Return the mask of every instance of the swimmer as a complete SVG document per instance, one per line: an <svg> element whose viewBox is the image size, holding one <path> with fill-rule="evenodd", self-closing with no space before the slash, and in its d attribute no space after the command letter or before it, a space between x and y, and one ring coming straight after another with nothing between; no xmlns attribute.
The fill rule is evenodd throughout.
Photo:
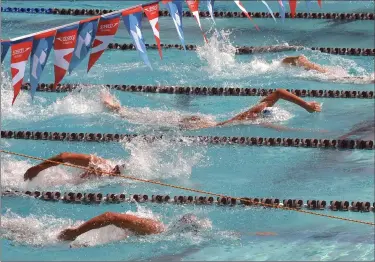
<svg viewBox="0 0 375 262"><path fill-rule="evenodd" d="M53 161L61 163L67 163L83 167L91 169L90 171L86 171L79 176L82 178L87 178L93 176L101 176L103 171L109 172L115 175L119 175L125 169L125 165L116 165L114 168L109 162L109 161L97 156L93 155L78 153L64 152L59 154L48 159L49 161L45 161L28 169L24 175L24 180L31 180L35 177L42 171L51 167L59 165L58 163L49 162Z"/></svg>
<svg viewBox="0 0 375 262"><path fill-rule="evenodd" d="M313 63L307 59L304 55L300 55L298 56L292 56L284 58L281 62L284 64L303 68L306 70L311 70L319 72L324 74L329 72L330 71L326 68L317 64ZM341 77L341 78L349 80L363 80L366 78L362 77L358 77L352 76L354 77ZM370 79L370 83L375 83L375 79L371 80Z"/></svg>
<svg viewBox="0 0 375 262"><path fill-rule="evenodd" d="M136 235L148 235L159 234L166 231L167 227L162 223L152 219L139 217L135 215L125 214L110 212L106 212L89 220L76 228L69 228L62 231L58 236L59 240L71 241L75 240L79 236L91 230L101 228L109 225L113 225L124 230L128 230ZM186 232L189 231L198 232L202 227L197 217L192 214L185 214L176 223L172 225L171 230L175 229Z"/></svg>
<svg viewBox="0 0 375 262"><path fill-rule="evenodd" d="M179 127L182 129L186 129L190 130L222 126L230 124L238 124L245 121L254 120L261 117L266 118L272 115L273 109L272 107L276 104L279 99L282 99L298 105L311 113L321 111L321 105L315 101L307 102L295 95L283 89L278 89L262 99L258 104L228 120L219 123L197 116L191 116L182 118L179 122ZM114 100L116 99L107 92L102 94L102 100L105 106L113 112L120 113L122 108L119 102ZM290 128L288 128L267 123L259 124L265 127L273 128L279 130L285 130Z"/></svg>

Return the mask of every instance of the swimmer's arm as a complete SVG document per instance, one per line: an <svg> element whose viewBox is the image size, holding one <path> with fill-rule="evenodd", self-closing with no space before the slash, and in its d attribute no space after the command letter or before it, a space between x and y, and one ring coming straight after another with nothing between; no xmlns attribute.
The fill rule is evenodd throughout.
<svg viewBox="0 0 375 262"><path fill-rule="evenodd" d="M76 228L70 228L63 231L59 234L58 238L64 240L74 240L79 236L91 230L101 228L109 225L113 225L120 228L130 230L137 234L144 235L160 233L160 227L158 227L157 222L149 219L144 219L134 216L126 214L122 214L111 212L106 212L89 220L80 226Z"/></svg>
<svg viewBox="0 0 375 262"><path fill-rule="evenodd" d="M31 180L35 177L42 171L51 167L59 165L62 163L68 163L81 166L86 167L88 166L91 160L91 155L74 153L64 152L52 157L45 161L28 169L25 173L24 176L24 180ZM99 157L98 160L100 159Z"/></svg>

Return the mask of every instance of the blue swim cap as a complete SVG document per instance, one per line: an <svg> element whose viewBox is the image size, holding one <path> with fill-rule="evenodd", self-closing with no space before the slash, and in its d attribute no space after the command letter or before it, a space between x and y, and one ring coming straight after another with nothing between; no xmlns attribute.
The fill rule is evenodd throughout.
<svg viewBox="0 0 375 262"><path fill-rule="evenodd" d="M261 116L264 117L271 117L273 115L273 111L272 108L268 107L264 109L263 109L261 113Z"/></svg>

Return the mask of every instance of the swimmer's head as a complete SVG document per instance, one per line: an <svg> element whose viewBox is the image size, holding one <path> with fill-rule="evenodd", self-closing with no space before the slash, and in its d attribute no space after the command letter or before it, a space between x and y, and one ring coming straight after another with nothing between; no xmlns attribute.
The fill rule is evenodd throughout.
<svg viewBox="0 0 375 262"><path fill-rule="evenodd" d="M177 231L185 233L189 232L198 233L203 227L202 223L199 220L194 214L189 213L184 215L175 223L171 226L171 228L173 231Z"/></svg>
<svg viewBox="0 0 375 262"><path fill-rule="evenodd" d="M272 107L268 107L264 109L263 109L261 113L261 117L266 118L272 117L274 114L274 109Z"/></svg>
<svg viewBox="0 0 375 262"><path fill-rule="evenodd" d="M123 174L126 169L126 164L121 164L123 165L117 165L113 168L112 173L116 174L117 175Z"/></svg>
<svg viewBox="0 0 375 262"><path fill-rule="evenodd" d="M297 66L298 65L298 61L303 60L307 59L306 58L304 55L301 55L297 56L292 56L284 58L282 61L283 64L288 64L293 66Z"/></svg>

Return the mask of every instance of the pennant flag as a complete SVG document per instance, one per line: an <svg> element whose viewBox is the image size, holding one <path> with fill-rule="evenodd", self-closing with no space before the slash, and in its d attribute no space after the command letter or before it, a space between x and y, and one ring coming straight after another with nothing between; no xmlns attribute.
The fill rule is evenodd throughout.
<svg viewBox="0 0 375 262"><path fill-rule="evenodd" d="M141 22L143 14L142 12L138 12L136 13L130 14L122 17L124 23L128 32L132 38L135 46L146 65L150 67L152 70L152 67L149 61L145 45L143 41L143 38L141 30Z"/></svg>
<svg viewBox="0 0 375 262"><path fill-rule="evenodd" d="M95 38L97 27L98 21L98 17L94 18L81 21L77 33L77 39L75 47L73 54L72 59L69 66L69 74L76 68L87 55Z"/></svg>
<svg viewBox="0 0 375 262"><path fill-rule="evenodd" d="M318 0L318 4L320 7L321 9L322 7L322 0Z"/></svg>
<svg viewBox="0 0 375 262"><path fill-rule="evenodd" d="M283 24L285 20L285 12L286 14L285 9L284 1L282 0L278 0L280 6L279 7L280 12L282 19Z"/></svg>
<svg viewBox="0 0 375 262"><path fill-rule="evenodd" d="M168 10L174 22L178 34L183 47L186 52L186 49L184 41L184 36L182 26L182 1L176 0L174 0L169 2L168 1L167 6Z"/></svg>
<svg viewBox="0 0 375 262"><path fill-rule="evenodd" d="M1 63L2 63L8 51L11 44L11 43L12 42L8 41L1 40Z"/></svg>
<svg viewBox="0 0 375 262"><path fill-rule="evenodd" d="M215 0L207 0L207 4L208 10L213 21L215 23L213 11L214 5Z"/></svg>
<svg viewBox="0 0 375 262"><path fill-rule="evenodd" d="M55 78L55 82L54 87L59 84L64 77L69 67L70 62L72 58L73 53L76 42L76 38L79 25L78 23L73 25L65 27L58 29L55 37L54 46L55 59L54 64Z"/></svg>
<svg viewBox="0 0 375 262"><path fill-rule="evenodd" d="M312 1L313 0L306 0L306 6L308 14L310 11L310 5Z"/></svg>
<svg viewBox="0 0 375 262"><path fill-rule="evenodd" d="M259 27L254 23L251 17L248 13L247 11L242 4L241 1L237 0L234 1L236 4L243 12L249 19L250 20L253 22L257 30L259 31Z"/></svg>
<svg viewBox="0 0 375 262"><path fill-rule="evenodd" d="M11 43L11 66L12 84L14 91L14 95L12 105L14 104L15 100L19 93L21 89L22 84L25 72L26 65L32 49L33 41L32 37L22 39L18 40Z"/></svg>
<svg viewBox="0 0 375 262"><path fill-rule="evenodd" d="M208 41L203 31L200 20L199 13L199 0L186 0L187 4L189 8L189 9L195 18L199 26L205 41L208 42Z"/></svg>
<svg viewBox="0 0 375 262"><path fill-rule="evenodd" d="M291 13L292 18L294 18L296 13L296 11L297 1L295 0L289 0L290 11Z"/></svg>
<svg viewBox="0 0 375 262"><path fill-rule="evenodd" d="M162 53L160 37L159 33L160 29L158 21L159 17L159 2L143 6L144 13L145 13L149 21L152 28L156 43L157 43L159 53L161 60L162 58Z"/></svg>
<svg viewBox="0 0 375 262"><path fill-rule="evenodd" d="M94 42L93 41L91 53L89 59L88 68L87 73L95 63L100 57L108 46L108 45L112 40L118 29L120 17L121 13L117 13L106 16L103 16L100 18Z"/></svg>
<svg viewBox="0 0 375 262"><path fill-rule="evenodd" d="M48 32L40 34L34 36L33 45L30 58L30 75L31 95L33 99L42 73L46 64L51 50L52 50L54 38L57 30L53 30Z"/></svg>
<svg viewBox="0 0 375 262"><path fill-rule="evenodd" d="M266 7L274 20L276 23L276 20L274 16L273 12L267 3L263 0L262 1L262 2Z"/></svg>

